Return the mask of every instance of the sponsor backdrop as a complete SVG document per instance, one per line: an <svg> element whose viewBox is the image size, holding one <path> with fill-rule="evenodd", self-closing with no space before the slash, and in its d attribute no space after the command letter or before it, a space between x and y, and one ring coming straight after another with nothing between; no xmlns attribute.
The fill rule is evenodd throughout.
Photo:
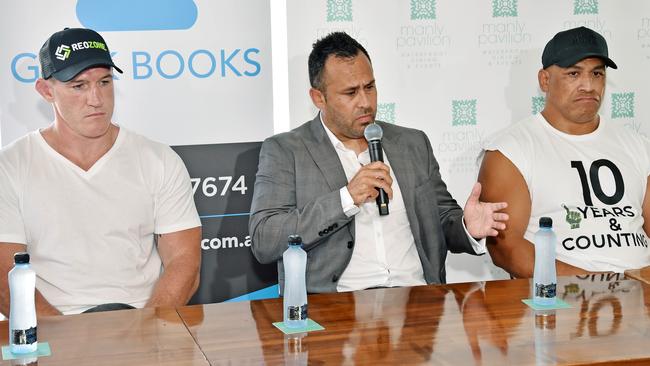
<svg viewBox="0 0 650 366"><path fill-rule="evenodd" d="M600 114L616 124L623 125L644 135L650 133L650 124L641 122L648 118L650 109L641 102L648 97L650 77L646 70L650 64L650 2L639 0L626 1L624 6L617 0L477 0L465 1L443 0L325 0L313 1L287 0L288 16L289 87L291 126L295 127L312 118L317 113L308 96L307 58L314 40L334 31L345 31L363 44L371 56L378 88L378 118L393 123L423 130L428 134L441 167L441 172L453 196L463 205L478 174L477 158L481 144L490 134L543 108L544 98L537 85L537 72L541 65L541 53L546 42L558 31L584 25L598 31L608 40L611 56L619 66L619 70L608 70L607 91ZM449 255L447 262L447 280L453 282L507 277L505 272L493 266L488 256Z"/></svg>
<svg viewBox="0 0 650 366"><path fill-rule="evenodd" d="M148 0L99 2L88 0L61 0L57 2L26 0L4 5L0 17L0 143L4 145L52 120L51 107L41 100L32 87L39 74L36 56L47 35L65 26L84 26L99 30L107 40L116 62L126 73L117 76L115 122L145 135L172 145L187 164L204 228L202 285L193 302L277 296L275 266L260 266L251 255L247 224L260 141L274 132L271 63L271 1ZM643 0L627 0L624 7L616 0L356 0L286 0L289 94L274 96L290 105L291 128L313 118L316 112L308 97L307 56L314 41L332 31L344 30L365 45L372 57L379 93L378 117L389 122L424 130L429 136L450 191L462 205L477 175L479 146L492 133L543 108L544 98L537 86L536 76L544 43L557 31L585 24L607 37L611 55L621 69L608 71L608 85L601 116L644 135L650 133L647 108L641 101L648 97L650 77L645 71L650 63L650 3ZM492 266L487 256L449 255L447 275L450 282L505 278L505 273Z"/></svg>
<svg viewBox="0 0 650 366"><path fill-rule="evenodd" d="M261 144L260 142L246 143L177 146L173 149L182 157L192 177L191 181L198 210L201 214L203 226L201 284L192 301L198 303L222 301L239 297L243 295L243 299L278 296L276 265L260 265L250 253L251 241L247 228L254 182Z"/></svg>
<svg viewBox="0 0 650 366"><path fill-rule="evenodd" d="M53 118L52 108L34 91L34 82L39 76L37 53L48 35L65 27L88 27L99 31L106 40L116 63L125 73L116 75L115 87L116 97L115 122L153 139L173 145L188 167L203 228L202 252L203 256L201 287L191 302L214 302L235 298L254 292L253 296L278 296L276 265L259 265L252 256L248 234L248 216L261 140L273 133L270 16L270 2L253 0L231 1L169 0L109 1L76 0L45 1L25 0L3 5L0 18L0 119L2 146L29 132L48 125Z"/></svg>

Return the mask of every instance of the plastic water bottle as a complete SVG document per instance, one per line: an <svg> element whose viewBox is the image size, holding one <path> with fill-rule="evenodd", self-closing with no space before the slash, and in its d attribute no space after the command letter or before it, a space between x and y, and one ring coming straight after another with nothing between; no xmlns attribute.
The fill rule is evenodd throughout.
<svg viewBox="0 0 650 366"><path fill-rule="evenodd" d="M36 275L29 265L30 255L24 252L14 253L14 268L8 274L8 278L10 294L9 331L9 342L11 352L15 354L23 354L37 351L37 321L35 307L35 289Z"/></svg>
<svg viewBox="0 0 650 366"><path fill-rule="evenodd" d="M552 229L552 219L548 217L541 217L539 221L540 228L535 235L535 254L534 275L533 282L534 286L533 291L533 302L538 305L554 305L556 301L556 292L557 282L556 273L555 254L557 238Z"/></svg>
<svg viewBox="0 0 650 366"><path fill-rule="evenodd" d="M285 275L283 304L284 312L284 325L289 328L303 328L307 326L308 311L307 310L307 301L306 282L305 278L307 254L302 248L302 238L297 235L290 235L288 249L283 253L284 275Z"/></svg>

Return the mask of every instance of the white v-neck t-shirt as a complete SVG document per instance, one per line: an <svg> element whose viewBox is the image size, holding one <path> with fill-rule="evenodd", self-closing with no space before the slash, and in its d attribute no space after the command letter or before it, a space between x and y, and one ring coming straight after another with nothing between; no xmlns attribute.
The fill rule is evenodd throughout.
<svg viewBox="0 0 650 366"><path fill-rule="evenodd" d="M164 234L201 226L195 206L188 173L180 157L167 146L120 128L118 136L112 148L87 171L72 163L49 146L38 130L16 141L0 151L0 242L26 244L37 279L36 287L50 303L65 314L81 312L98 304L119 302L141 307L147 302L163 268L154 240L154 234Z"/></svg>

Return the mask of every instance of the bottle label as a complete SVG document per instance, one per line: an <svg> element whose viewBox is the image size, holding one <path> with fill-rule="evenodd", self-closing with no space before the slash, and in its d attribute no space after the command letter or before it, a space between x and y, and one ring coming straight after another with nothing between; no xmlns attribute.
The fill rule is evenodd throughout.
<svg viewBox="0 0 650 366"><path fill-rule="evenodd" d="M547 284L542 284L536 283L535 286L535 295L536 297L547 298L552 298L556 297L556 285L555 283Z"/></svg>
<svg viewBox="0 0 650 366"><path fill-rule="evenodd" d="M301 306L288 306L288 319L291 320L306 320L308 316L307 304L305 304Z"/></svg>
<svg viewBox="0 0 650 366"><path fill-rule="evenodd" d="M16 329L12 330L12 344L21 345L29 345L35 343L37 340L37 328L35 327L28 328L30 329L20 330Z"/></svg>

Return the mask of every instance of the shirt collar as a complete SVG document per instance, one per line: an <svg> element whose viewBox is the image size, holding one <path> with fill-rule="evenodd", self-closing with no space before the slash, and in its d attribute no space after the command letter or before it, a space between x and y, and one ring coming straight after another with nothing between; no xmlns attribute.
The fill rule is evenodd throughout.
<svg viewBox="0 0 650 366"><path fill-rule="evenodd" d="M328 136L332 144L335 148L347 151L349 150L335 135L325 124L323 121L322 117L322 113L319 112L319 117L320 121Z"/></svg>

